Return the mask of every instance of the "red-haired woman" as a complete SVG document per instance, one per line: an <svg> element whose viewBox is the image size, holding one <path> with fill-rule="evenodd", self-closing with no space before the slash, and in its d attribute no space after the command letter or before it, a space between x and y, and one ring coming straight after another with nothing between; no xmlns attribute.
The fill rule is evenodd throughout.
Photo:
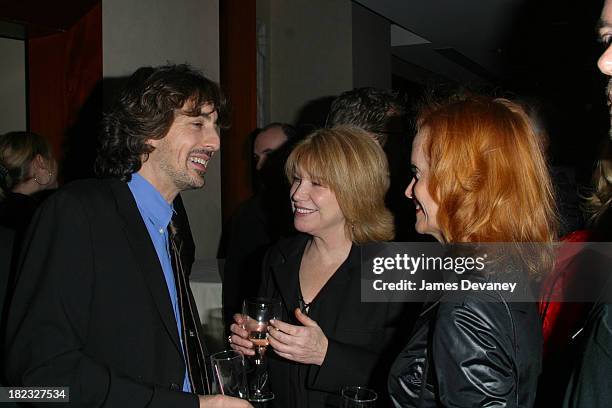
<svg viewBox="0 0 612 408"><path fill-rule="evenodd" d="M416 205L416 231L431 235L443 244L484 243L499 242L520 244L507 246L515 256L500 252L494 261L487 262L486 277L493 280L500 276L534 276L551 267L552 258L546 250L538 251L538 247L546 247L556 236L556 221L553 191L541 147L527 116L519 106L507 100L473 96L430 107L420 115L417 134L414 140L411 159L414 176L405 193ZM541 363L541 327L536 304L513 302L504 292L491 291L457 296L457 292L448 292L436 301L426 305L407 345L396 359L389 378L389 391L396 407L477 406L529 407L533 405ZM534 251L525 251L521 243L529 244Z"/></svg>

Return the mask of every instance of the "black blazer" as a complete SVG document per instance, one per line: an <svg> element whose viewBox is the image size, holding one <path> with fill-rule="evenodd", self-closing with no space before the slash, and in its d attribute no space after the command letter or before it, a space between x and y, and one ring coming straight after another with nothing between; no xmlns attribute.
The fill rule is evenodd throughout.
<svg viewBox="0 0 612 408"><path fill-rule="evenodd" d="M153 244L127 184L119 180L80 180L66 186L45 202L34 218L25 243L18 281L7 324L7 376L13 385L70 386L70 407L198 407L197 395L181 392L185 371L176 325L166 284Z"/></svg>
<svg viewBox="0 0 612 408"><path fill-rule="evenodd" d="M342 387L348 385L360 385L376 389L379 395L379 406L385 407L386 379L390 365L406 340L411 329L415 305L399 303L361 303L360 249L354 244L348 258L321 290L309 308L309 316L317 322L330 342L325 359L321 367L291 362L276 355L273 350L269 351L269 373L272 390L277 397L271 402L274 407L310 408L339 406L339 392ZM283 240L269 251L264 262L262 286L259 295L281 299L283 304L283 320L295 325L299 325L294 316L294 311L299 305L299 269L303 253L309 237L302 234L294 238Z"/></svg>

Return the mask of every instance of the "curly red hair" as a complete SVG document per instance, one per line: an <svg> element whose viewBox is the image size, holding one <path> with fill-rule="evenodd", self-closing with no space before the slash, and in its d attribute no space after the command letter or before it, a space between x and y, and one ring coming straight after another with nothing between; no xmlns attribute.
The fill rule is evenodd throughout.
<svg viewBox="0 0 612 408"><path fill-rule="evenodd" d="M430 107L421 113L418 123L420 130L426 131L428 135L423 148L430 166L429 192L439 205L437 221L446 242L522 242L526 243L551 242L557 237L557 219L553 188L540 139L535 133L526 114L520 106L506 99L496 99L479 96L471 96L464 99Z"/></svg>

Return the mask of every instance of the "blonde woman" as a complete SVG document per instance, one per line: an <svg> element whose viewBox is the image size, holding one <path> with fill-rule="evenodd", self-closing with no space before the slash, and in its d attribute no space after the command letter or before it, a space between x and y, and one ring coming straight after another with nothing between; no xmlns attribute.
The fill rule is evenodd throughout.
<svg viewBox="0 0 612 408"><path fill-rule="evenodd" d="M274 407L315 408L339 405L338 396L341 387L347 385L363 385L375 388L381 397L385 390L383 382L395 353L392 349L403 341L400 329L407 326L402 314L405 308L402 303L361 303L360 245L370 242L390 240L393 236L393 220L384 203L384 197L389 185L387 162L383 150L367 133L356 128L337 127L316 131L296 146L286 163L286 174L292 184L290 197L294 212L294 225L301 235L280 242L268 252L264 265L261 295L282 300L283 318L273 322L269 335L270 356L269 371L272 390L277 397L271 402ZM241 328L241 318L238 314L231 330L232 347L248 355L254 355L246 330Z"/></svg>

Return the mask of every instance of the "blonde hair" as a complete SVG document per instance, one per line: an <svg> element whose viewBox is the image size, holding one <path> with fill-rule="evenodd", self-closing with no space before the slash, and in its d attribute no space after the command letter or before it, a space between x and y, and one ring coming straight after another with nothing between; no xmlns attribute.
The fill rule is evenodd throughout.
<svg viewBox="0 0 612 408"><path fill-rule="evenodd" d="M51 147L48 141L36 133L30 132L11 132L0 136L0 177L0 198L4 197L4 192L12 190L16 186L23 182L28 180L31 176L30 169L32 161L39 155L46 159L52 159Z"/></svg>
<svg viewBox="0 0 612 408"><path fill-rule="evenodd" d="M348 238L358 244L375 241L384 241L392 239L394 235L393 218L390 212L385 206L385 195L389 187L389 177L387 159L381 147L364 131L356 127L338 126L330 129L320 129L310 134L293 149L286 163L285 172L290 182L301 171L305 172L314 180L331 189L335 194L341 210L346 220L345 231Z"/></svg>

